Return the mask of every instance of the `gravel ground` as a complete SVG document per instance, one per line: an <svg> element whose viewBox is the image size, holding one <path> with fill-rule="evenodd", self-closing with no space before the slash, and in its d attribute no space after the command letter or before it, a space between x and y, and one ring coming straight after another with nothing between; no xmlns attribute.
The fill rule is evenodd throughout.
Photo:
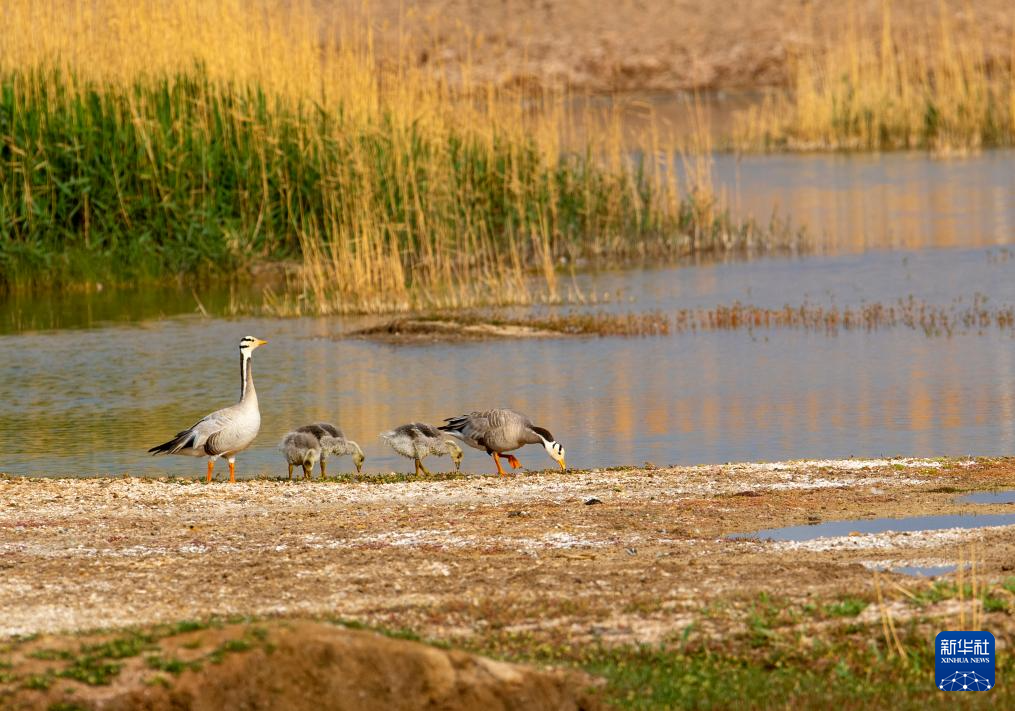
<svg viewBox="0 0 1015 711"><path fill-rule="evenodd" d="M873 569L902 564L948 564L968 555L968 543L977 542L978 573L985 582L1001 580L1015 568L1012 527L846 536L804 543L728 540L727 534L840 519L1011 510L1011 506L956 504L957 491L1015 486L1015 460L843 460L669 468L527 473L506 478L471 476L454 480L340 483L255 480L235 484L129 478L0 479L0 636L114 627L220 615L334 616L460 642L492 633L528 633L551 641L593 639L616 643L663 640L697 620L709 634L723 634L743 623L733 614L715 620L702 612L721 604L731 608L765 590L802 598L870 593ZM890 575L905 586L913 579Z"/></svg>

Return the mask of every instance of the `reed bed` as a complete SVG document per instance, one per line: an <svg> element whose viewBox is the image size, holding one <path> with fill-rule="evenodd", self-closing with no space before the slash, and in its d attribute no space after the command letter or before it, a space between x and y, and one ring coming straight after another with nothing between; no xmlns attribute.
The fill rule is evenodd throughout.
<svg viewBox="0 0 1015 711"><path fill-rule="evenodd" d="M884 0L879 21L863 21L854 5L852 18L839 36L807 45L790 58L789 89L772 94L760 105L742 113L737 120L732 144L743 150L869 150L919 148L943 153L1015 144L1015 35L1008 58L988 57L974 7L966 7L966 20L960 23L944 3L926 23L912 24L904 31L893 26L890 1Z"/></svg>
<svg viewBox="0 0 1015 711"><path fill-rule="evenodd" d="M937 306L910 297L891 303L874 302L855 307L818 306L809 304L772 309L737 303L710 309L682 310L675 317L672 331L746 330L750 331L783 328L824 332L832 336L841 331L873 331L896 328L904 328L921 332L929 337L950 336L966 333L984 333L990 330L1015 333L1015 306L989 307L985 297L977 295L970 305Z"/></svg>
<svg viewBox="0 0 1015 711"><path fill-rule="evenodd" d="M812 304L767 308L737 302L712 308L682 309L671 315L660 311L618 313L599 311L572 311L564 313L511 316L487 312L433 312L407 318L397 318L347 334L358 337L375 337L390 340L543 337L548 335L605 337L610 336L640 337L714 331L792 329L836 335L841 331L875 331L900 328L921 332L928 337L947 337L963 334L984 334L992 330L1015 334L1015 306L990 307L985 296L976 295L968 305L937 306L910 297L891 303L876 302L853 307L820 306Z"/></svg>
<svg viewBox="0 0 1015 711"><path fill-rule="evenodd" d="M277 315L400 310L561 300L558 270L582 258L605 262L767 246L787 237L732 220L699 185L685 196L672 168L672 145L654 131L634 155L626 149L617 120L587 126L581 146L565 150L572 120L566 95L497 88L458 77L453 88L432 69L423 72L406 58L380 66L373 55L371 31L361 18L351 17L330 37L312 2L111 0L103 3L63 0L10 0L0 11L0 229L0 288L10 290L236 276L269 262L293 262L282 285L266 295L263 310Z"/></svg>

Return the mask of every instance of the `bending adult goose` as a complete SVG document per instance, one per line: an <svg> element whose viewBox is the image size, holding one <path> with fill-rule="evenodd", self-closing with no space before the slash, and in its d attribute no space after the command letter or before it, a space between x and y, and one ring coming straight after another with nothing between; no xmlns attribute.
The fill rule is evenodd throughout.
<svg viewBox="0 0 1015 711"><path fill-rule="evenodd" d="M412 422L379 435L396 453L414 460L415 466L415 474L430 474L421 461L428 455L450 455L454 463L456 472L460 471L463 452L458 444L432 425L419 422Z"/></svg>
<svg viewBox="0 0 1015 711"><path fill-rule="evenodd" d="M483 450L493 457L499 474L505 476L499 455L519 448L526 444L542 444L549 456L565 471L566 466L564 449L548 430L534 425L527 416L509 409L502 408L476 412L445 419L446 424L438 428L456 437L472 447ZM520 462L512 455L508 454L507 459L513 468L520 467Z"/></svg>
<svg viewBox="0 0 1015 711"><path fill-rule="evenodd" d="M179 433L171 440L148 450L152 454L176 454L208 458L207 471L207 481L212 482L214 464L217 459L224 456L228 460L231 483L235 483L235 455L249 446L257 436L260 426L260 416L251 367L251 358L253 350L268 342L251 336L247 336L240 340L239 348L241 359L241 398L237 404L218 410L206 416L189 428Z"/></svg>
<svg viewBox="0 0 1015 711"><path fill-rule="evenodd" d="M365 458L362 450L356 442L346 439L342 430L331 423L318 422L300 427L294 431L308 433L315 436L321 444L320 467L322 480L326 475L326 462L329 454L337 456L351 455L358 474L361 471Z"/></svg>
<svg viewBox="0 0 1015 711"><path fill-rule="evenodd" d="M312 434L308 432L290 432L285 435L279 447L286 459L288 466L288 478L291 482L294 465L300 465L303 469L305 479L311 479L313 467L321 456L321 445L318 439Z"/></svg>

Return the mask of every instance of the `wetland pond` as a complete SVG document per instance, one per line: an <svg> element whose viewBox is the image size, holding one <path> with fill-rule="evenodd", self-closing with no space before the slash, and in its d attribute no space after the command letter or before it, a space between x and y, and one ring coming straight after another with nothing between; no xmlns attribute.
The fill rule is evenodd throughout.
<svg viewBox="0 0 1015 711"><path fill-rule="evenodd" d="M203 460L177 457L151 458L145 451L239 396L236 343L247 333L270 340L254 357L254 373L262 411L262 432L252 448L238 457L239 476L285 473L276 444L289 427L321 419L337 422L366 449L366 471L412 471L411 463L394 455L379 442L377 433L410 420L434 421L469 410L506 405L527 413L564 443L573 467L882 456L1002 455L1015 453L1015 341L1010 330L991 328L935 338L908 328L828 333L793 329L705 331L641 338L572 338L395 344L337 337L375 318L206 318L197 313L192 293L155 291L7 300L0 305L0 471L17 474L203 474ZM701 261L655 268L578 274L577 285L602 303L584 308L622 312L708 308L739 302L769 308L807 304L848 307L910 298L942 307L982 300L993 306L1015 306L1015 152L994 151L961 158L935 159L924 155L717 157L715 175L729 186L734 208L765 220L774 208L812 235L814 250L806 255ZM462 466L468 472L493 472L490 457L470 449ZM525 466L542 469L553 463L534 446L517 453ZM200 298L211 313L222 312L229 294L201 293ZM427 466L435 472L451 468L448 459L432 459ZM348 459L339 459L330 469L350 471Z"/></svg>

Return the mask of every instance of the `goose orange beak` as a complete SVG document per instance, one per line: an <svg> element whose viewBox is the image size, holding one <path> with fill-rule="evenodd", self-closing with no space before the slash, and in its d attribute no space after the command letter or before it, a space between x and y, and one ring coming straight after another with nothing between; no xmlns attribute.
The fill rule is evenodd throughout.
<svg viewBox="0 0 1015 711"><path fill-rule="evenodd" d="M566 471L566 463L564 459L562 459L558 462L562 471Z"/></svg>

